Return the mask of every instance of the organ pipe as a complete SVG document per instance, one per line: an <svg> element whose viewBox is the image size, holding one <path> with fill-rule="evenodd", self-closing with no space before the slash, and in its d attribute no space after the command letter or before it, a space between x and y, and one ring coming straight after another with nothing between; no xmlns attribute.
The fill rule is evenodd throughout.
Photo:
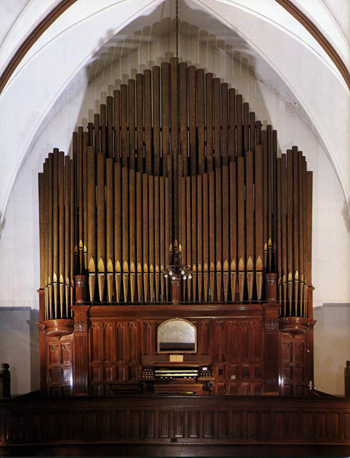
<svg viewBox="0 0 350 458"><path fill-rule="evenodd" d="M69 318L74 300L74 276L80 274L87 276L89 302L101 304L139 304L172 302L171 281L162 274L174 260L175 247L179 249L182 264L190 269L193 278L181 281L180 302L220 303L252 303L267 300L265 274L276 273L278 283L276 300L280 302L284 316L308 316L308 292L311 286L312 172L308 171L304 154L295 146L278 157L277 132L269 125L264 128L241 94L209 73L174 59L137 75L109 96L87 128L79 127L73 135L72 158L55 149L49 155L39 176L40 246L40 286L45 292L45 315L47 319Z"/></svg>
<svg viewBox="0 0 350 458"><path fill-rule="evenodd" d="M114 301L115 294L114 293L115 290L114 285L114 242L113 244L114 236L114 221L113 216L114 208L113 187L113 183L114 167L113 158L109 157L106 160L106 259L107 281L107 301L110 303Z"/></svg>
<svg viewBox="0 0 350 458"><path fill-rule="evenodd" d="M65 271L64 281L65 293L65 307L64 314L67 319L69 316L69 309L70 287L71 286L70 277L70 223L70 160L68 156L65 156L64 161L64 223L64 234Z"/></svg>

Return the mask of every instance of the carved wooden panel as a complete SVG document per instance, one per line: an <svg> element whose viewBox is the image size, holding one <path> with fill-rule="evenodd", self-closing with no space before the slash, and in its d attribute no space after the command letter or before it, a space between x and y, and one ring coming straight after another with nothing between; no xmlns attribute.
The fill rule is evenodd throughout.
<svg viewBox="0 0 350 458"><path fill-rule="evenodd" d="M182 410L175 410L173 414L174 418L174 437L177 438L181 438L185 437L185 412Z"/></svg>
<svg viewBox="0 0 350 458"><path fill-rule="evenodd" d="M285 333L281 333L281 348L280 352L281 356L281 371L283 378L283 383L281 387L282 394L287 395L305 395L308 389L307 384L308 384L307 375L307 337L300 335L293 338Z"/></svg>
<svg viewBox="0 0 350 458"><path fill-rule="evenodd" d="M344 434L344 438L346 439L350 439L350 414L345 413L343 417L343 422Z"/></svg>
<svg viewBox="0 0 350 458"><path fill-rule="evenodd" d="M129 411L127 416L129 421L128 422L128 437L133 438L131 439L136 439L140 438L140 422L141 412L138 410L134 410L134 409Z"/></svg>
<svg viewBox="0 0 350 458"><path fill-rule="evenodd" d="M113 412L114 414L114 427L112 437L121 438L121 439L125 437L126 435L126 411L124 410L120 410Z"/></svg>
<svg viewBox="0 0 350 458"><path fill-rule="evenodd" d="M211 319L191 320L197 327L198 355L209 355L212 351L213 369L217 382L214 388L216 394L260 394L263 389L263 366L262 359L263 343L261 322L256 321L226 320L215 322ZM110 319L109 321L99 320L93 320L89 326L90 393L95 395L112 394L110 385L116 382L138 382L140 366L140 355L154 355L156 351L157 328L162 320L119 321Z"/></svg>
<svg viewBox="0 0 350 458"><path fill-rule="evenodd" d="M191 438L199 438L200 434L200 423L199 412L197 411L189 411L188 414L188 419L189 423L188 428L188 437Z"/></svg>
<svg viewBox="0 0 350 458"><path fill-rule="evenodd" d="M214 420L215 422L214 415L214 411L210 410L212 411L204 411L203 414L203 438L208 439L209 437L211 440L214 436Z"/></svg>
<svg viewBox="0 0 350 458"><path fill-rule="evenodd" d="M262 320L226 320L213 322L213 344L214 352L213 356L216 382L214 388L216 394L230 394L234 395L247 394L261 394L264 388L264 373L263 354L264 346Z"/></svg>
<svg viewBox="0 0 350 458"><path fill-rule="evenodd" d="M337 398L287 398L272 397L242 398L190 397L165 397L143 396L135 398L75 398L69 403L67 399L61 398L57 400L53 398L42 399L39 406L36 399L17 399L9 401L0 401L0 445L26 444L36 442L44 444L54 441L77 444L104 441L112 443L130 443L169 444L175 440L179 443L215 444L284 443L325 444L350 444L349 423L350 401Z"/></svg>
<svg viewBox="0 0 350 458"><path fill-rule="evenodd" d="M73 341L71 335L61 340L54 338L47 338L46 342L47 362L46 388L47 394L52 396L71 395L73 386L72 362L73 358Z"/></svg>
<svg viewBox="0 0 350 458"><path fill-rule="evenodd" d="M248 413L247 411L247 435L248 439L257 439L258 437L257 431L258 425L258 413L253 411L249 411Z"/></svg>
<svg viewBox="0 0 350 458"><path fill-rule="evenodd" d="M326 413L324 412L318 412L318 414L316 418L316 438L319 439L325 439L326 431Z"/></svg>
<svg viewBox="0 0 350 458"><path fill-rule="evenodd" d="M148 355L154 355L156 352L156 342L157 328L159 323L155 321L150 321L146 320L148 321L144 321L141 327L141 339L143 351L143 354Z"/></svg>
<svg viewBox="0 0 350 458"><path fill-rule="evenodd" d="M277 439L283 439L285 436L285 422L284 420L285 416L285 412L283 411L276 411L273 418L273 430L275 431L275 435Z"/></svg>
<svg viewBox="0 0 350 458"><path fill-rule="evenodd" d="M206 320L204 319L197 322L197 328L198 338L197 349L199 354L206 355L211 354L212 348L211 329L212 329L210 320Z"/></svg>
<svg viewBox="0 0 350 458"><path fill-rule="evenodd" d="M154 410L146 410L144 414L144 432L145 430L144 437L147 438L151 438L149 439L155 438L156 428L155 419L156 415Z"/></svg>
<svg viewBox="0 0 350 458"><path fill-rule="evenodd" d="M132 321L124 321L120 322L112 321L93 321L89 329L90 380L90 393L97 395L108 395L112 394L110 385L114 382L127 382L138 381L139 375L140 353L140 327L138 322Z"/></svg>
<svg viewBox="0 0 350 458"><path fill-rule="evenodd" d="M186 318L197 327L197 355L205 358L205 365L210 365L214 379L212 394L222 395L259 395L266 392L266 357L277 361L278 347L272 339L266 352L266 333L276 333L278 343L278 330L265 327L267 321L272 323L272 318L266 319L267 310L270 316L277 316L278 310L277 304L266 304L261 306L214 306L214 310L205 305L197 305L173 307L158 306L153 308L139 307L135 310L127 307L74 306L74 334L61 340L44 337L51 346L45 357L48 363L46 379L51 388L47 392L55 395L62 394L72 382L73 375L74 394L113 395L117 391L133 385L136 391L142 388L139 383L142 357L148 357L148 364L152 364L152 357L157 355L157 330L160 324L170 316ZM292 364L283 364L284 375L289 381L293 369L293 375L296 380L301 380L305 377L306 353L306 345L302 339L296 339L295 352L291 354L295 360ZM286 354L289 343L284 345L284 360L289 360ZM276 370L269 379L277 380L278 374ZM61 345L65 341L71 341L71 347ZM73 340L75 351L73 357Z"/></svg>
<svg viewBox="0 0 350 458"><path fill-rule="evenodd" d="M220 439L224 439L229 438L230 430L229 432L230 426L230 412L228 411L218 411L217 413L216 424L217 432L216 436Z"/></svg>
<svg viewBox="0 0 350 458"><path fill-rule="evenodd" d="M166 411L160 410L159 413L159 438L169 438L170 436L170 411Z"/></svg>
<svg viewBox="0 0 350 458"><path fill-rule="evenodd" d="M304 412L303 411L302 418L302 432L303 438L307 439L311 437L313 432L312 429L312 423L313 419L312 417L312 413Z"/></svg>

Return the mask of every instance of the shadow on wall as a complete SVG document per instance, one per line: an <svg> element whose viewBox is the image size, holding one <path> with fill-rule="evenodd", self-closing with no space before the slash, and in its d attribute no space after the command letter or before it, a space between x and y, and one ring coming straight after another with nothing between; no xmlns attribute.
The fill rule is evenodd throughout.
<svg viewBox="0 0 350 458"><path fill-rule="evenodd" d="M106 104L106 96L113 96L114 89L119 89L120 85L128 83L129 78L135 79L136 74L160 64L176 55L176 27L174 2L165 2L149 15L136 18L132 23L111 37L111 31L108 31L106 36L109 40L98 50L85 69L89 85L82 103L76 126L82 125L86 129L88 122L94 122L94 113L100 113L100 104ZM256 61L252 50L245 40L218 20L201 9L192 10L184 1L179 4L179 61L201 68L217 77L243 95L243 100L251 103L251 110L256 110L256 116L265 126L271 122L268 109L260 90L261 82L255 74ZM274 91L276 98L280 99L278 93Z"/></svg>
<svg viewBox="0 0 350 458"><path fill-rule="evenodd" d="M49 121L55 117L63 105L65 106L79 94L76 101L80 108L73 110L76 121L74 131L81 124L85 130L89 122L93 122L94 113L100 113L100 104L106 104L106 96L113 96L114 89L119 89L121 84L127 84L129 78L135 78L136 74L170 59L175 55L176 46L175 33L175 2L165 1L148 15L138 17L131 23L114 35L112 30L108 30L105 36L107 40L94 55L84 69L79 72L56 102L38 132L42 132ZM217 19L198 7L179 1L179 60L211 72L243 95L243 100L251 103L250 109L256 112L256 116L265 126L271 123L271 114L278 108L281 101L278 88L271 88L273 93L273 101L268 109L261 91L262 85L266 85L256 73L257 63L255 53L244 39ZM72 157L71 145L65 144L64 152ZM56 141L47 148L57 147L62 150L63 145ZM278 146L278 155L282 152ZM83 86L84 94L80 93Z"/></svg>
<svg viewBox="0 0 350 458"><path fill-rule="evenodd" d="M342 210L342 214L344 219L345 226L347 230L348 233L350 233L350 219L349 210L346 204L344 203Z"/></svg>
<svg viewBox="0 0 350 458"><path fill-rule="evenodd" d="M64 106L71 104L72 119L77 121L72 128L72 120L68 119L66 128L62 132L60 120L55 127L55 139L48 141L42 156L38 155L38 166L40 170L43 159L52 148L57 147L72 157L70 133L81 125L86 129L89 122L94 122L94 113L100 113L100 104L106 104L106 96L113 96L114 89L119 89L121 84L127 84L129 78L134 79L138 73L169 60L175 55L176 46L175 21L175 2L165 1L149 14L138 17L114 36L112 30L108 30L105 35L106 42L100 43L101 47L84 67L79 71L61 94L37 131L36 140ZM250 101L250 110L256 111L256 119L260 120L264 126L271 123L271 116L278 108L281 101L277 88L272 88L273 98L272 104L266 105L262 87L267 86L256 73L258 65L256 53L245 40L219 20L194 4L190 6L181 0L179 6L179 61L201 68L219 78L243 96L243 101ZM282 153L279 147L278 154Z"/></svg>
<svg viewBox="0 0 350 458"><path fill-rule="evenodd" d="M2 212L0 212L0 240L1 238L1 234L3 229L5 225L5 218Z"/></svg>
<svg viewBox="0 0 350 458"><path fill-rule="evenodd" d="M11 377L11 394L16 396L40 389L39 353L39 333L36 324L39 320L39 311L31 309L30 307L0 307L0 363L7 363L10 365Z"/></svg>
<svg viewBox="0 0 350 458"><path fill-rule="evenodd" d="M315 379L316 389L335 395L344 396L344 369L346 365L346 361L350 359L350 304L346 303L327 303L320 307L314 308L314 319L318 321L315 326L315 356L314 360L315 364Z"/></svg>

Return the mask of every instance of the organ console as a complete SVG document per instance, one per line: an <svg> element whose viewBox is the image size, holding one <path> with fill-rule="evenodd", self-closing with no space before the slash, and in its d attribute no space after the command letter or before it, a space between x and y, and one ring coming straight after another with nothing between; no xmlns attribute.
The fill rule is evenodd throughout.
<svg viewBox="0 0 350 458"><path fill-rule="evenodd" d="M279 155L277 133L270 124L264 128L241 94L211 74L173 58L145 71L116 89L85 129L81 126L73 133L71 157L56 149L49 154L39 175L41 380L43 393L50 395L81 394L113 394L113 384L123 384L123 392L136 387L153 393L242 394L306 394L308 381L313 380L313 337L311 256L312 234L312 176L303 153L295 146ZM172 319L190 323L196 335L194 344L178 341L175 350L167 340L160 342L158 338L162 323Z"/></svg>

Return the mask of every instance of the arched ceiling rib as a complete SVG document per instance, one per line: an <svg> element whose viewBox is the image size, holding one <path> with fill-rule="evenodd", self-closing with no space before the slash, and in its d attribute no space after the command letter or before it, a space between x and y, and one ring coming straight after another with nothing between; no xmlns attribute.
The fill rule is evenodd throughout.
<svg viewBox="0 0 350 458"><path fill-rule="evenodd" d="M57 12L62 13L70 4L77 0L48 0L44 2L40 0L3 0L1 4L1 17L2 27L0 33L0 93L14 71L33 44L50 25L57 16Z"/></svg>
<svg viewBox="0 0 350 458"><path fill-rule="evenodd" d="M91 0L77 1L69 10L69 14L63 14L34 45L3 92L0 101L0 115L3 120L0 144L3 166L0 172L0 212L3 216L11 187L22 162L48 112L64 89L68 87L75 75L88 64L90 58L119 30L140 15L145 15L144 21L154 8L163 3L161 0L134 0L122 1L102 0L98 3ZM188 2L194 12L187 20L193 23L198 19L198 8L204 8L238 34L249 44L248 49L257 59L256 74L279 90L286 86L296 100L304 109L311 121L311 128L318 133L332 159L348 201L350 176L348 120L349 92L322 49L305 37L295 22L288 20L289 29L275 22L276 6L280 8L274 0L238 0L234 1L204 0ZM314 79L315 74L333 89L331 94L316 85ZM337 131L331 124L328 119L338 119ZM32 90L26 91L28 80ZM262 15L262 3L265 8Z"/></svg>
<svg viewBox="0 0 350 458"><path fill-rule="evenodd" d="M342 35L341 30L339 30L331 19L330 15L321 14L317 14L316 18L321 24L323 29L330 30L331 33L325 34L316 26L302 10L289 0L275 0L283 7L294 17L298 20L323 48L336 66L350 90L349 56L348 49L348 44ZM309 6L309 2L304 2L304 6L307 5ZM312 11L320 12L321 8ZM335 36L338 38L335 40ZM324 20L326 17L327 21Z"/></svg>
<svg viewBox="0 0 350 458"><path fill-rule="evenodd" d="M10 0L4 0L2 4L1 12L2 18L2 26L0 30L0 45L1 47L9 34L13 25L21 14L22 14L25 7L28 4L29 0L20 0L15 2Z"/></svg>
<svg viewBox="0 0 350 458"><path fill-rule="evenodd" d="M330 43L334 47L341 58L346 65L348 70L350 71L350 54L349 50L350 44L350 2L347 0L293 0L293 4L307 16ZM284 0L276 0L279 1L286 1Z"/></svg>

